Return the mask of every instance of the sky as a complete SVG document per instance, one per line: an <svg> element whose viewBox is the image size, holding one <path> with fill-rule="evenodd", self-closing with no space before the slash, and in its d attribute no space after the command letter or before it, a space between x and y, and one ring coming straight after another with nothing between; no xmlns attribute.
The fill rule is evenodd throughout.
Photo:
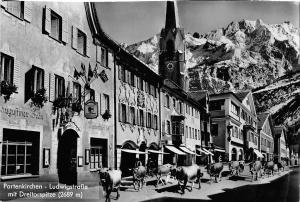
<svg viewBox="0 0 300 202"><path fill-rule="evenodd" d="M279 24L285 21L289 21L298 28L299 25L300 2L272 1L186 1L178 1L178 9L181 27L187 32L193 33L197 32L201 34L220 28L226 27L231 22L243 19L252 20L261 19L268 24ZM113 39L121 43L125 43L129 45L149 38L160 32L165 22L165 14L166 2L160 1L132 1L130 2L97 2L96 6L99 20L104 31Z"/></svg>

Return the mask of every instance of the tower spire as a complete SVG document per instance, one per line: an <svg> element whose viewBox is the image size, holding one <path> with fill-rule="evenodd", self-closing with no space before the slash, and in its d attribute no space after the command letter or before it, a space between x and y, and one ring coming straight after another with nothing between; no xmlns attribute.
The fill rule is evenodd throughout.
<svg viewBox="0 0 300 202"><path fill-rule="evenodd" d="M179 28L179 20L178 9L176 0L174 1L167 1L166 11L166 15L165 28L166 30L175 28Z"/></svg>

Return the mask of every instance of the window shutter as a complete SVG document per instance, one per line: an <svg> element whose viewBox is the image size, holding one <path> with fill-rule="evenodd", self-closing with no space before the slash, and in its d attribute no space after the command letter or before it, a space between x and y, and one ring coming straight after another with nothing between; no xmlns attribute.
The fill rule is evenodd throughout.
<svg viewBox="0 0 300 202"><path fill-rule="evenodd" d="M97 45L96 48L96 61L100 63L101 63L101 50L100 46Z"/></svg>
<svg viewBox="0 0 300 202"><path fill-rule="evenodd" d="M53 73L49 73L49 101L52 102L55 100L55 75Z"/></svg>
<svg viewBox="0 0 300 202"><path fill-rule="evenodd" d="M44 69L44 89L46 90L45 94L48 98L49 92L48 94L49 90L49 73L47 73Z"/></svg>
<svg viewBox="0 0 300 202"><path fill-rule="evenodd" d="M25 103L33 96L34 90L34 78L35 68L31 68L30 70L25 73L25 99L24 103Z"/></svg>
<svg viewBox="0 0 300 202"><path fill-rule="evenodd" d="M91 54L90 50L91 52L90 47L91 49L90 44L89 36L88 38L86 34L86 56L90 57L91 55Z"/></svg>
<svg viewBox="0 0 300 202"><path fill-rule="evenodd" d="M165 121L162 121L162 135L165 135Z"/></svg>
<svg viewBox="0 0 300 202"><path fill-rule="evenodd" d="M24 20L29 21L27 22L31 22L32 16L32 2L28 1L24 1Z"/></svg>
<svg viewBox="0 0 300 202"><path fill-rule="evenodd" d="M104 113L105 111L105 99L103 93L101 96L101 113Z"/></svg>
<svg viewBox="0 0 300 202"><path fill-rule="evenodd" d="M119 118L119 122L122 122L122 106L120 102L118 105L119 114L118 112Z"/></svg>
<svg viewBox="0 0 300 202"><path fill-rule="evenodd" d="M128 71L129 70L125 69L125 81L127 84L128 80Z"/></svg>
<svg viewBox="0 0 300 202"><path fill-rule="evenodd" d="M52 33L51 32L51 9L46 6L45 5L44 11L45 15L44 16L44 32L48 34Z"/></svg>
<svg viewBox="0 0 300 202"><path fill-rule="evenodd" d="M63 18L62 19L62 40L64 43L68 43L68 19L69 18L65 17Z"/></svg>
<svg viewBox="0 0 300 202"><path fill-rule="evenodd" d="M139 115L140 112L138 108L136 110L136 124L139 125L140 125L140 113Z"/></svg>
<svg viewBox="0 0 300 202"><path fill-rule="evenodd" d="M76 27L74 26L72 26L72 48L76 50L77 48L77 33L78 31Z"/></svg>
<svg viewBox="0 0 300 202"><path fill-rule="evenodd" d="M118 69L118 79L121 80L122 78L121 74L122 70L121 65L117 65Z"/></svg>
<svg viewBox="0 0 300 202"><path fill-rule="evenodd" d="M154 125L155 126L154 114L150 115L152 116L152 128L155 129Z"/></svg>
<svg viewBox="0 0 300 202"><path fill-rule="evenodd" d="M20 79L21 73L20 75L21 62L17 59L15 59L14 62L14 67L13 78L13 82L19 89L20 85Z"/></svg>
<svg viewBox="0 0 300 202"><path fill-rule="evenodd" d="M126 106L126 123L130 123L130 110L129 106Z"/></svg>

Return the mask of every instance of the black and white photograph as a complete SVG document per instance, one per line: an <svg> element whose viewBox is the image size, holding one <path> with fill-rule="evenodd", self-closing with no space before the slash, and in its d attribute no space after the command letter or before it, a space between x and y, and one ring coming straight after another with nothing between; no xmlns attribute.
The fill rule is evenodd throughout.
<svg viewBox="0 0 300 202"><path fill-rule="evenodd" d="M197 0L116 0L85 2L81 0L62 1L32 1L0 0L0 201L17 202L61 201L104 202L291 202L300 202L300 166L300 1L239 0L233 1Z"/></svg>

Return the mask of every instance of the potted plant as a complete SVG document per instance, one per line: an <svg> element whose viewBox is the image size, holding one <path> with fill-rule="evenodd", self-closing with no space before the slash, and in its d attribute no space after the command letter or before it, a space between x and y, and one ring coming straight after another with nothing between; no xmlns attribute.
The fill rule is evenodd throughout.
<svg viewBox="0 0 300 202"><path fill-rule="evenodd" d="M15 84L10 83L5 80L4 80L2 81L1 82L1 95L4 95L5 102L7 102L10 98L10 97L13 93L17 93L17 86L16 88Z"/></svg>
<svg viewBox="0 0 300 202"><path fill-rule="evenodd" d="M107 119L111 118L112 114L111 116L110 110L106 109L104 113L103 112L102 116L104 120L109 120Z"/></svg>
<svg viewBox="0 0 300 202"><path fill-rule="evenodd" d="M31 105L33 105L37 107L42 108L47 101L46 92L45 88L40 88L42 89L37 90L33 96L32 98L31 96Z"/></svg>
<svg viewBox="0 0 300 202"><path fill-rule="evenodd" d="M53 109L55 113L56 109L63 108L67 107L67 99L65 97L61 96L60 96L54 100L53 103Z"/></svg>

